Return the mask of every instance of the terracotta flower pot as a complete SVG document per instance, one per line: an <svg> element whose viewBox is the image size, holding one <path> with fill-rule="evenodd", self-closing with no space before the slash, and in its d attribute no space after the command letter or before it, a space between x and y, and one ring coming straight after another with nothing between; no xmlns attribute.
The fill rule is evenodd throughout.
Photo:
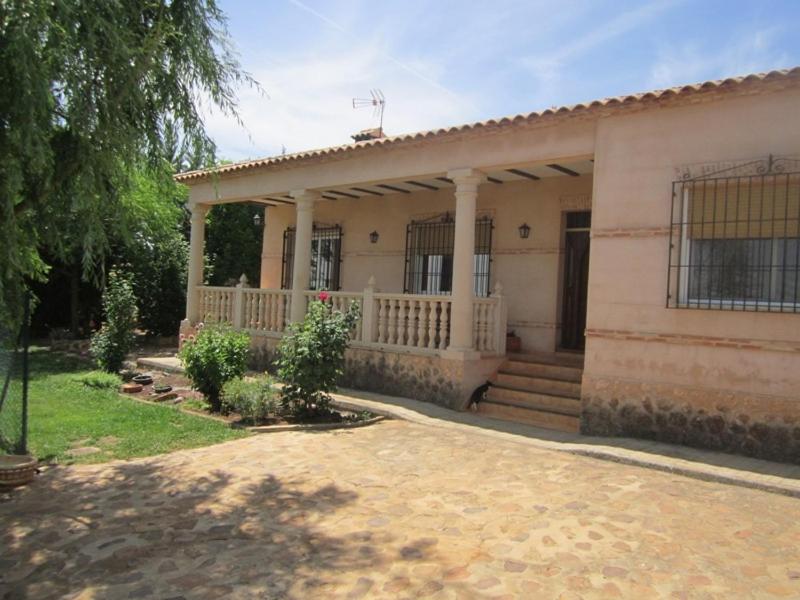
<svg viewBox="0 0 800 600"><path fill-rule="evenodd" d="M15 487L29 483L34 477L38 463L34 457L27 455L2 455L0 458L0 487Z"/></svg>
<svg viewBox="0 0 800 600"><path fill-rule="evenodd" d="M507 352L521 352L521 338L513 334L509 334L511 335L507 335L506 342L506 348Z"/></svg>

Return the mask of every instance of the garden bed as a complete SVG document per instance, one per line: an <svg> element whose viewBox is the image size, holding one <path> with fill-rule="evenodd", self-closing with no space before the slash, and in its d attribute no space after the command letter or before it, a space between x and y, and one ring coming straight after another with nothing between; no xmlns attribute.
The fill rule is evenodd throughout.
<svg viewBox="0 0 800 600"><path fill-rule="evenodd" d="M201 393L191 388L191 383L187 377L182 374L154 371L142 371L141 374L152 376L152 384L142 385L141 391L124 395L140 400L160 404L174 405L183 411L213 419L238 428L245 428L255 432L301 430L308 429L328 429L369 425L386 418L366 411L356 412L344 410L332 410L326 414L314 415L308 418L301 418L289 415L274 415L255 421L243 418L240 414L233 412L223 414L212 412L209 405ZM170 386L171 390L165 393L158 393L154 390L160 386Z"/></svg>

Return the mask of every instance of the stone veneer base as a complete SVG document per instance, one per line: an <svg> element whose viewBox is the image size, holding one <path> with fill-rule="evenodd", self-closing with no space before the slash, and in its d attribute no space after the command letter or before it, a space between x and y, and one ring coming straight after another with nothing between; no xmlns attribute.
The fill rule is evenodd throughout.
<svg viewBox="0 0 800 600"><path fill-rule="evenodd" d="M800 401L770 396L756 396L710 389L702 389L665 384L655 384L583 375L582 396L581 433L588 435L634 437L742 454L754 457L800 464Z"/></svg>
<svg viewBox="0 0 800 600"><path fill-rule="evenodd" d="M416 355L372 348L350 347L346 352L345 372L339 384L343 387L396 396L408 397L458 410L465 409L475 388L485 383L503 359L452 360L433 355ZM279 342L278 338L254 337L251 343L251 368L262 370L271 370L275 357L275 350Z"/></svg>

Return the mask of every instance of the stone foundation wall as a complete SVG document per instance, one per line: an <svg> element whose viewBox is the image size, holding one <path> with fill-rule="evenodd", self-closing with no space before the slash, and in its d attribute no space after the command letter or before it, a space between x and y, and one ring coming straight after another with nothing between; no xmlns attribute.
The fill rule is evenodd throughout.
<svg viewBox="0 0 800 600"><path fill-rule="evenodd" d="M273 372L274 364L276 357L276 349L279 343L280 339L261 336L251 336L250 351L248 361L248 366L251 370L266 371Z"/></svg>
<svg viewBox="0 0 800 600"><path fill-rule="evenodd" d="M483 384L497 367L498 360L492 359L466 361L445 359L437 356L422 356L375 349L349 348L346 352L345 372L339 384L343 387L405 397L436 404L458 410L464 409L468 404L471 396L477 387ZM279 339L263 337L254 337L251 342L250 365L251 369L272 371Z"/></svg>
<svg viewBox="0 0 800 600"><path fill-rule="evenodd" d="M581 433L589 435L635 437L743 454L754 457L800 464L800 400L775 397L750 395L710 389L703 389L584 376L582 391Z"/></svg>
<svg viewBox="0 0 800 600"><path fill-rule="evenodd" d="M341 386L398 396L403 396L456 409L462 408L464 397L472 392L465 389L462 384L464 378L463 361L446 360L438 357L409 355L390 352L355 349L351 348L347 350L345 374L341 382Z"/></svg>

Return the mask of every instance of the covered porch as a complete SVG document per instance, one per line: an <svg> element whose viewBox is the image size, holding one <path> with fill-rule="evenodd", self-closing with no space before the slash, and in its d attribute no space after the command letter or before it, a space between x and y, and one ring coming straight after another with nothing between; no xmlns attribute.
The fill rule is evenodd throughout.
<svg viewBox="0 0 800 600"><path fill-rule="evenodd" d="M552 352L561 346L565 231L568 213L590 212L593 164L591 155L518 164L442 171L373 180L361 179L320 187L240 195L215 193L213 198L192 198L191 248L186 318L181 327L182 337L193 335L199 323L226 323L249 332L267 361L289 324L303 319L309 301L326 289L335 309L357 303L363 316L354 330L348 358L349 386L432 400L462 409L476 389L493 376L505 359L507 334L514 331L527 351ZM259 283L243 280L235 287L204 286L203 247L205 216L212 205L228 202L252 202L264 206L261 275Z"/></svg>

